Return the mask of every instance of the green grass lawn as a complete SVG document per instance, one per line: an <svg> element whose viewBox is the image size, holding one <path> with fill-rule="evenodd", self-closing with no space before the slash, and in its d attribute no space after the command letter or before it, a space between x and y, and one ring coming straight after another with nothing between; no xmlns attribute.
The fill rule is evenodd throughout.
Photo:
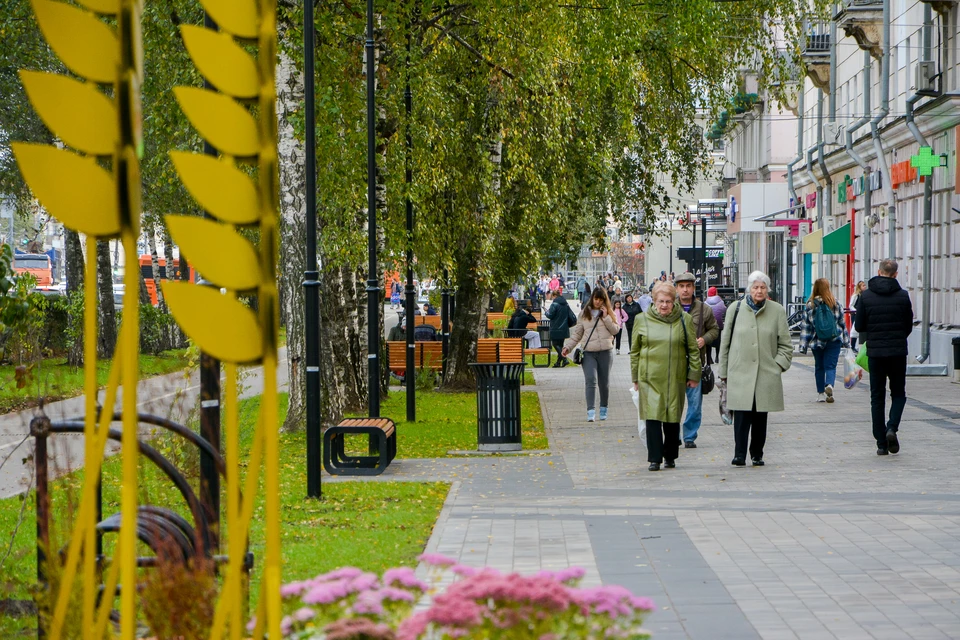
<svg viewBox="0 0 960 640"><path fill-rule="evenodd" d="M28 374L24 388L18 388L17 375L17 365L0 365L0 414L6 413L39 404L39 401L49 402L83 394L84 374L83 369L67 365L64 358L49 358L39 361ZM140 377L149 377L161 375L180 370L188 365L187 349L165 351L159 356L140 355ZM98 361L98 384L101 388L106 385L111 361Z"/></svg>
<svg viewBox="0 0 960 640"><path fill-rule="evenodd" d="M381 415L392 418L397 424L398 433L397 458L428 458L447 457L447 452L453 450L477 450L477 406L476 393L452 393L432 391L418 391L416 396L417 406L417 423L406 423L406 393L402 391L391 391L389 397L381 402ZM549 448L537 392L521 392L521 429L524 450L540 450ZM357 452L360 437L346 440L354 445L351 449Z"/></svg>
<svg viewBox="0 0 960 640"><path fill-rule="evenodd" d="M323 500L306 499L305 434L280 434L281 499L283 575L284 582L306 578L348 564L376 572L392 566L414 566L427 541L447 493L447 483L378 482L343 482L323 484ZM12 552L0 569L0 599L28 600L35 577L35 499L32 493L28 496L21 526L16 528L22 502L18 496L0 502L0 559L13 539ZM141 464L141 499L186 513L185 504L166 479L148 463ZM62 529L70 520L84 474L81 469L53 483L55 521ZM259 589L265 538L264 498L260 487L250 533L250 550L257 559L250 591L254 602ZM260 398L254 398L241 402L240 449L245 453L240 467L245 474L247 453L251 447ZM120 458L107 460L104 470L104 514L119 511ZM198 477L196 455L170 446L169 438L160 438L152 443L170 454L180 468L193 470L189 478L196 489ZM14 618L0 614L0 638L11 638L20 633L35 637L35 617ZM285 418L287 397L282 393L278 425ZM106 552L110 554L115 535L107 536Z"/></svg>

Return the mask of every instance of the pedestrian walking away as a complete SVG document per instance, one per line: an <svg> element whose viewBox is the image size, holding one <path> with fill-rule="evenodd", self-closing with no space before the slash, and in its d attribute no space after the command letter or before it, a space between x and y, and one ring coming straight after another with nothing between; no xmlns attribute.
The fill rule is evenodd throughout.
<svg viewBox="0 0 960 640"><path fill-rule="evenodd" d="M655 281L650 285L649 289L642 294L639 299L638 302L641 308L641 312L646 312L653 302L652 291L655 286L659 281Z"/></svg>
<svg viewBox="0 0 960 640"><path fill-rule="evenodd" d="M720 331L724 329L724 322L727 309L723 300L718 294L717 288L714 285L708 288L708 296L705 301L711 308ZM715 363L719 361L720 345L720 339L714 341L712 348L715 354L714 359Z"/></svg>
<svg viewBox="0 0 960 640"><path fill-rule="evenodd" d="M654 289L654 305L635 319L634 338L631 350L631 376L634 387L639 393L639 418L646 421L646 434L649 471L659 471L662 462L666 468L674 468L679 453L680 423L686 397L685 390L699 386L701 373L700 352L698 348L692 319L677 303L675 286L659 282Z"/></svg>
<svg viewBox="0 0 960 640"><path fill-rule="evenodd" d="M588 422L594 422L596 417L596 392L599 387L599 420L606 420L608 416L609 382L613 359L614 336L621 330L606 291L602 288L598 288L593 291L589 303L585 304L569 337L565 342L561 354L564 358L579 344L583 351L582 367L584 375Z"/></svg>
<svg viewBox="0 0 960 640"><path fill-rule="evenodd" d="M551 294L552 301L546 313L546 317L550 320L550 332L551 344L558 354L557 362L552 366L555 368L568 366L569 362L563 353L565 340L570 336L570 326L576 324L577 320L576 316L558 290L554 290Z"/></svg>
<svg viewBox="0 0 960 640"><path fill-rule="evenodd" d="M856 309L856 328L860 336L862 346L867 352L870 381L872 425L878 455L900 452L900 445L898 437L899 427L906 400L905 384L907 355L907 339L913 328L913 309L909 295L897 282L898 264L894 259L884 259L880 264L878 275L870 279L864 292L860 295ZM888 419L885 410L886 387L889 378L891 405Z"/></svg>
<svg viewBox="0 0 960 640"><path fill-rule="evenodd" d="M694 327L694 335L702 366L707 366L711 363L706 349L719 338L720 332L711 308L694 297L696 282L694 274L690 272L685 272L677 276L676 286L678 301L683 311L691 316ZM686 388L687 407L686 416L682 424L682 434L685 448L696 448L696 440L702 421L702 386L699 382L697 386Z"/></svg>
<svg viewBox="0 0 960 640"><path fill-rule="evenodd" d="M764 466L763 456L767 429L768 412L784 411L782 375L791 366L793 349L784 307L768 298L770 280L766 274L756 271L748 276L746 297L732 304L728 311L730 321L722 332L719 377L728 386L727 406L734 414L735 454L731 464L744 467L748 448L754 466Z"/></svg>
<svg viewBox="0 0 960 640"><path fill-rule="evenodd" d="M623 304L619 301L614 301L614 315L620 328L615 337L615 342L616 354L620 356L621 350L621 343L622 337L626 329L626 325L629 318L628 314L623 308Z"/></svg>
<svg viewBox="0 0 960 640"><path fill-rule="evenodd" d="M853 293L850 298L848 306L848 311L850 314L850 322L851 326L850 339L852 349L856 350L857 341L859 336L856 331L856 307L862 293L866 290L867 286L865 282L861 280L857 284Z"/></svg>
<svg viewBox="0 0 960 640"><path fill-rule="evenodd" d="M397 309L401 308L401 286L399 281L394 280L391 286L391 309Z"/></svg>
<svg viewBox="0 0 960 640"><path fill-rule="evenodd" d="M628 353L632 346L632 333L636 316L643 312L644 310L639 303L635 301L632 295L628 294L625 298L626 302L623 306L623 310L627 313L627 319L625 329L628 341Z"/></svg>
<svg viewBox="0 0 960 640"><path fill-rule="evenodd" d="M823 277L814 282L811 295L806 305L802 326L799 351L804 354L812 347L815 364L815 382L818 394L817 402L833 403L836 377L836 370L841 348L849 348L850 340L845 323L843 310L831 292L829 281Z"/></svg>

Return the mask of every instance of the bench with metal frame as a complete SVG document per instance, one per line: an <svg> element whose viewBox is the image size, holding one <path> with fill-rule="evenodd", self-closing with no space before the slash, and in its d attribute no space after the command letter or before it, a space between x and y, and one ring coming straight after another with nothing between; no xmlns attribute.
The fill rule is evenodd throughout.
<svg viewBox="0 0 960 640"><path fill-rule="evenodd" d="M388 418L343 419L338 425L330 427L324 432L323 455L323 466L330 475L360 475L369 476L382 474L396 456L397 446L396 424ZM346 454L345 437L348 435L367 435L369 439L369 451L377 455L351 456Z"/></svg>

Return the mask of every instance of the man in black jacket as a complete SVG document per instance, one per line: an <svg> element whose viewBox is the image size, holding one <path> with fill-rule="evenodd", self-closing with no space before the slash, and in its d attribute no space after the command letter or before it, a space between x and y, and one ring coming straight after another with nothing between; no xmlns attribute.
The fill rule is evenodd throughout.
<svg viewBox="0 0 960 640"><path fill-rule="evenodd" d="M855 327L867 349L870 381L873 433L878 445L877 455L897 454L900 449L897 433L906 401L905 381L908 350L907 339L913 328L913 311L909 294L901 288L897 280L898 263L892 259L881 260L878 276L870 279L867 290L861 294L856 305ZM889 420L885 422L886 380L890 381L891 406Z"/></svg>

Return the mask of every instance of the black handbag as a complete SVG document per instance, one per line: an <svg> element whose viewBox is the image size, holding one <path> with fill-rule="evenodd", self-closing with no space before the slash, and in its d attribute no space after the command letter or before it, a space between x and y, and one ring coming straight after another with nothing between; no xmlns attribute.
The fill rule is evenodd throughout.
<svg viewBox="0 0 960 640"><path fill-rule="evenodd" d="M573 362L578 365L582 365L584 348L578 344L573 353ZM583 344L588 345L594 331L599 323L601 318L602 317L598 316L586 340Z"/></svg>
<svg viewBox="0 0 960 640"><path fill-rule="evenodd" d="M715 376L711 365L712 363L712 359L710 353L711 348L707 345L706 350L706 362L702 363L701 378L701 389L702 395L707 395L715 388ZM701 305L701 319L703 315L706 305ZM701 326L703 326L704 322L701 322Z"/></svg>

